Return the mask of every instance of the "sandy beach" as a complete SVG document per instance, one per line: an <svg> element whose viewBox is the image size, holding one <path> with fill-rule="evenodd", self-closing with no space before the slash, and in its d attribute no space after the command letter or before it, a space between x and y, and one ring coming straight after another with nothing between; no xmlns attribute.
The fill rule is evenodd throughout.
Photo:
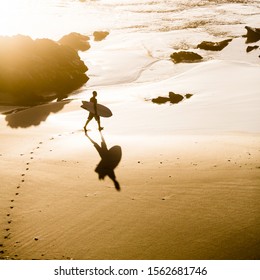
<svg viewBox="0 0 260 280"><path fill-rule="evenodd" d="M216 37L203 31L192 37L190 30L174 30L161 33L153 32L136 32L130 33L110 32L107 38L99 42L90 39L91 49L78 53L87 66L89 81L72 95L63 100L32 106L1 105L0 164L1 185L0 190L0 259L65 259L92 260L196 259L251 260L260 258L260 110L259 80L260 72L259 48L246 54L245 34L244 25L233 29L232 40L224 50L217 52L196 49L196 45L205 40L220 41L224 36ZM100 180L95 170L101 159L93 144L85 134L83 128L89 113L80 107L82 100L89 100L94 89L98 92L98 102L110 108L113 113L112 118L101 118L102 133L108 149L118 144L122 150L122 158L114 172L122 189L117 192L111 179ZM198 52L204 57L202 62L173 64L169 56L175 50L186 49L188 43L188 50ZM180 95L191 94L191 98L184 98L179 104L155 104L151 99L167 96L170 91ZM89 137L100 146L101 138L96 123L93 119L89 125ZM178 47L174 46L174 42L183 42Z"/></svg>

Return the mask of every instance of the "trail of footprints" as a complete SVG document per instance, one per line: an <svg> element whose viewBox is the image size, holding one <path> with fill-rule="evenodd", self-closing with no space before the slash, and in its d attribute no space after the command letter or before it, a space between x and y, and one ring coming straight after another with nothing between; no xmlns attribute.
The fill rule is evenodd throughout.
<svg viewBox="0 0 260 280"><path fill-rule="evenodd" d="M11 226L13 222L13 211L15 207L15 202L19 199L19 195L20 195L23 189L26 182L26 177L27 177L30 170L30 166L33 162L35 153L35 151L40 150L41 146L44 144L41 140L38 144L29 154L29 158L26 162L25 165L24 172L20 174L20 181L16 187L13 194L13 198L11 199L10 200L10 205L6 214L7 220L6 225L4 229L4 241L12 238L12 228ZM9 256L8 253L8 249L6 249L4 244L5 242L1 243L0 244L0 259L17 259L19 256L15 254L13 257ZM60 134L55 137L52 137L47 140L51 141L54 140L59 137L63 136L64 135ZM21 242L17 241L16 241L13 246L14 247ZM74 131L69 133L70 134L74 134L75 132ZM20 154L20 156L25 156L25 154ZM36 241L39 239L33 239ZM41 254L42 257L45 254ZM51 149L50 152L52 151Z"/></svg>

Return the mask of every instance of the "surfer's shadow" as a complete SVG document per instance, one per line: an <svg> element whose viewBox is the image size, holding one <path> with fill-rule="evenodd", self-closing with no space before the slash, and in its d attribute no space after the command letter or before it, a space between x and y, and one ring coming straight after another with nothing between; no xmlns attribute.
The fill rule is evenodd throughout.
<svg viewBox="0 0 260 280"><path fill-rule="evenodd" d="M122 156L122 150L120 146L116 145L108 149L103 135L100 130L101 142L100 146L90 137L88 133L85 134L92 143L96 149L101 158L101 159L94 171L97 173L100 180L104 180L107 175L111 180L112 180L117 191L120 191L120 185L116 178L116 176L114 170L118 165L121 160Z"/></svg>

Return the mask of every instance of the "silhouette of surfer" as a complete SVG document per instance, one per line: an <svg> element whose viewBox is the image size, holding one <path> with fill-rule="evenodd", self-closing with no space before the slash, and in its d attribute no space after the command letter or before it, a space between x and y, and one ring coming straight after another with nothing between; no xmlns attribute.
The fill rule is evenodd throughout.
<svg viewBox="0 0 260 280"><path fill-rule="evenodd" d="M101 158L101 160L97 166L95 170L95 172L99 174L98 175L100 180L104 180L106 176L107 176L112 180L117 191L120 191L120 185L116 178L114 170L115 168L119 163L121 159L122 154L120 146L113 146L112 148L108 149L104 138L100 130L101 139L101 143L100 147L93 139L92 140L86 131L86 135L88 138L92 143L98 152Z"/></svg>
<svg viewBox="0 0 260 280"><path fill-rule="evenodd" d="M95 91L93 91L92 95L93 95L90 99L90 103L91 101L94 105L94 109L95 113L89 112L88 118L85 124L84 128L85 134L87 131L87 126L90 121L91 121L94 117L98 124L98 127L99 131L103 130L103 127L101 127L100 122L100 117L97 113L97 101L96 96L97 98L97 92Z"/></svg>

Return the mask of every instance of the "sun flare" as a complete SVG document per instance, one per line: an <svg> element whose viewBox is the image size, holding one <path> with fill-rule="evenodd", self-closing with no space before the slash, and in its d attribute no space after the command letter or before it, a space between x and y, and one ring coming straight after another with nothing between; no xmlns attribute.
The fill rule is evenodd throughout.
<svg viewBox="0 0 260 280"><path fill-rule="evenodd" d="M0 1L0 17L1 31L1 35L9 35L7 36L15 35L19 33L27 33L26 31L33 27L33 19L35 16L35 11L34 11L37 6L37 1L33 2L34 1L26 1L13 0L9 1Z"/></svg>

